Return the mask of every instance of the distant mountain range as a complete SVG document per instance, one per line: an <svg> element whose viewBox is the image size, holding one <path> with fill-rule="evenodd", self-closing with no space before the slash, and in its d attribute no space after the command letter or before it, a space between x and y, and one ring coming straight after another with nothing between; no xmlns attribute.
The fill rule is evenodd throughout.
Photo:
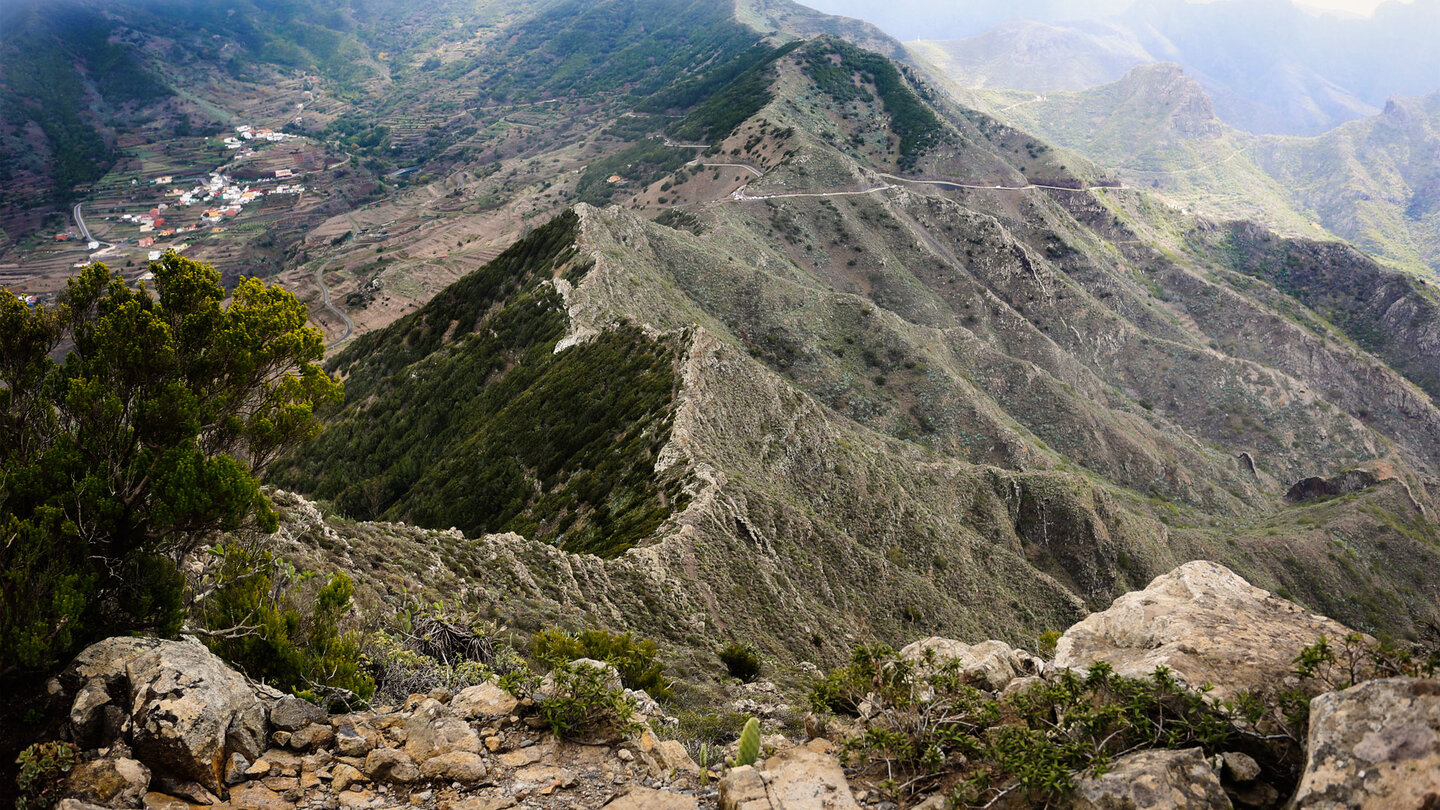
<svg viewBox="0 0 1440 810"><path fill-rule="evenodd" d="M1116 170L1131 184L1148 187L1190 207L1215 216L1261 221L1289 232L1313 236L1328 232L1355 243L1390 265L1426 275L1440 270L1440 93L1390 100L1382 113L1348 123L1315 137L1252 135L1220 122L1200 83L1173 64L1151 64L1134 68L1119 81L1082 91L1045 93L976 92L970 100L1022 128Z"/></svg>
<svg viewBox="0 0 1440 810"><path fill-rule="evenodd" d="M964 87L1017 89L1041 92L1076 90L1116 80L1137 64L1165 61L1182 65L1211 96L1218 118L1233 126L1252 133L1316 135L1345 122L1378 113L1391 95L1417 95L1440 89L1440 50L1433 47L1434 32L1440 31L1440 2L1384 3L1371 18L1347 18L1310 12L1283 0L1233 0L1209 3L1161 0L1138 4L1115 16L1071 22L1054 22L1055 16L1011 20L964 39L926 38L909 44L915 57L933 64Z"/></svg>

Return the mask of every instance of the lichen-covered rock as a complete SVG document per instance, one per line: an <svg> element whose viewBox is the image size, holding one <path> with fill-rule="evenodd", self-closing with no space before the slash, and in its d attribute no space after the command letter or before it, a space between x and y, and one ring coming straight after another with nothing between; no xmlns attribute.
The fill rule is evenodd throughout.
<svg viewBox="0 0 1440 810"><path fill-rule="evenodd" d="M364 771L372 780L408 783L420 778L421 773L414 760L402 750L389 748L378 748L371 751L366 757Z"/></svg>
<svg viewBox="0 0 1440 810"><path fill-rule="evenodd" d="M450 710L462 718L473 719L507 716L513 713L518 705L518 699L500 687L492 680L485 683L463 689L454 696L449 703Z"/></svg>
<svg viewBox="0 0 1440 810"><path fill-rule="evenodd" d="M132 808L140 806L149 787L151 772L143 763L133 759L108 757L83 762L77 765L69 776L67 789L69 796L84 802L111 808Z"/></svg>
<svg viewBox="0 0 1440 810"><path fill-rule="evenodd" d="M1336 639L1352 632L1343 625L1251 585L1230 570L1214 562L1196 560L1154 579L1145 590L1120 595L1106 611L1092 614L1066 631L1056 645L1055 666L1080 669L1105 660L1121 675L1140 678L1150 675L1159 666L1168 667L1179 681L1191 687L1214 684L1213 696L1223 700L1248 690L1270 692L1282 686L1294 684L1293 661L1303 647L1314 644L1321 635Z"/></svg>
<svg viewBox="0 0 1440 810"><path fill-rule="evenodd" d="M69 738L82 748L102 748L129 732L131 692L127 671L127 662L164 643L157 639L117 637L94 644L82 651L59 678L62 688L71 696L67 731Z"/></svg>
<svg viewBox="0 0 1440 810"><path fill-rule="evenodd" d="M909 644L900 651L900 658L917 664L938 666L947 661L955 661L964 675L982 688L998 692L1016 678L1038 675L1043 671L1044 662L1034 655L1014 648L1002 641L991 640L972 645L941 637L929 637Z"/></svg>
<svg viewBox="0 0 1440 810"><path fill-rule="evenodd" d="M335 731L329 724L313 723L291 733L288 746L297 751L305 751L327 746L334 740Z"/></svg>
<svg viewBox="0 0 1440 810"><path fill-rule="evenodd" d="M293 696L288 696L279 700L270 710L269 716L270 722L277 729L294 732L312 724L323 722L327 713L317 705Z"/></svg>
<svg viewBox="0 0 1440 810"><path fill-rule="evenodd" d="M1072 810L1232 810L1232 805L1219 780L1199 748L1183 750L1157 750L1137 752L1118 758L1104 775L1079 780L1071 805Z"/></svg>
<svg viewBox="0 0 1440 810"><path fill-rule="evenodd" d="M353 725L347 724L341 726L335 730L334 745L335 753L341 756L358 757L364 757L374 746L371 741Z"/></svg>
<svg viewBox="0 0 1440 810"><path fill-rule="evenodd" d="M432 699L426 699L411 715L405 725L405 751L416 763L422 763L432 757L457 751L477 753L481 750L481 743L478 735L468 723L456 716L442 704Z"/></svg>
<svg viewBox="0 0 1440 810"><path fill-rule="evenodd" d="M70 734L77 743L86 748L104 747L122 739L130 745L136 758L158 773L196 781L210 791L220 792L229 755L237 752L253 760L263 750L267 727L265 707L251 684L198 642L116 638L99 642L83 651L60 678L74 695L70 711Z"/></svg>
<svg viewBox="0 0 1440 810"><path fill-rule="evenodd" d="M1440 680L1393 678L1365 682L1340 692L1324 694L1312 700L1306 766L1292 806L1296 810L1407 810L1440 806Z"/></svg>

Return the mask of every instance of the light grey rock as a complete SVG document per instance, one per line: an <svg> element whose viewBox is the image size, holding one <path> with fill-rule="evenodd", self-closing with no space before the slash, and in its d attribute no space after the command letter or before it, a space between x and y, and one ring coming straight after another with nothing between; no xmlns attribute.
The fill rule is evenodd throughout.
<svg viewBox="0 0 1440 810"><path fill-rule="evenodd" d="M372 780L407 783L415 781L420 777L421 773L414 760L403 751L391 748L378 748L371 751L366 757L364 771Z"/></svg>
<svg viewBox="0 0 1440 810"><path fill-rule="evenodd" d="M1014 648L1002 641L991 640L972 645L955 640L938 637L930 637L909 644L900 651L901 658L928 669L937 669L947 661L955 661L964 675L977 686L993 692L1003 690L1012 680L1023 677L1041 675L1045 663L1034 655Z"/></svg>
<svg viewBox="0 0 1440 810"><path fill-rule="evenodd" d="M1094 613L1067 630L1057 642L1055 666L1081 670L1098 661L1107 661L1120 676L1147 678L1159 666L1168 667L1179 681L1192 688L1213 684L1212 696L1220 701L1250 690L1272 693L1279 688L1299 685L1293 674L1293 661L1303 647L1314 644L1321 635L1340 639L1352 631L1329 618L1313 614L1293 603L1250 585L1229 569L1214 562L1196 560L1154 579L1145 590L1122 595L1104 612Z"/></svg>
<svg viewBox="0 0 1440 810"><path fill-rule="evenodd" d="M796 747L776 754L766 760L762 770L747 766L730 769L722 779L719 788L719 810L859 810L840 764L833 756L807 747Z"/></svg>
<svg viewBox="0 0 1440 810"><path fill-rule="evenodd" d="M1242 752L1225 752L1220 756L1223 762L1225 775L1236 782L1246 783L1254 780L1260 776L1260 767L1254 758Z"/></svg>
<svg viewBox="0 0 1440 810"><path fill-rule="evenodd" d="M1291 806L1295 810L1403 810L1433 807L1440 801L1440 680L1400 678L1368 681L1342 691L1321 695L1312 700L1306 766Z"/></svg>
<svg viewBox="0 0 1440 810"><path fill-rule="evenodd" d="M448 705L451 711L464 719L478 719L498 717L507 717L514 712L519 703L518 699L501 688L493 680L485 683L463 689L452 698Z"/></svg>
<svg viewBox="0 0 1440 810"><path fill-rule="evenodd" d="M488 775L488 769L483 759L477 754L466 751L456 751L439 755L426 760L421 769L422 775L428 779L441 779L469 784L481 781Z"/></svg>
<svg viewBox="0 0 1440 810"><path fill-rule="evenodd" d="M466 721L455 716L447 707L432 699L427 699L416 708L405 724L405 751L416 763L422 763L432 757L457 751L477 753L482 749L478 734Z"/></svg>
<svg viewBox="0 0 1440 810"><path fill-rule="evenodd" d="M1199 748L1182 750L1157 750L1136 752L1119 758L1103 776L1080 779L1077 785L1071 806L1072 810L1234 810L1219 780Z"/></svg>
<svg viewBox="0 0 1440 810"><path fill-rule="evenodd" d="M68 781L68 794L72 798L110 808L134 808L140 806L150 784L151 772L143 763L133 759L109 757L80 762L70 774Z"/></svg>
<svg viewBox="0 0 1440 810"><path fill-rule="evenodd" d="M286 696L278 701L271 707L269 717L271 725L280 730L295 732L309 725L323 722L327 716L325 711L317 705L293 696Z"/></svg>

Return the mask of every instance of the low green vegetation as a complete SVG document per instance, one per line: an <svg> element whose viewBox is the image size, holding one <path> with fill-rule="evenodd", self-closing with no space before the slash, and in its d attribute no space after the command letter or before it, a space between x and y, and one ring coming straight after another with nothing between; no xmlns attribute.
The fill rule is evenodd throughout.
<svg viewBox="0 0 1440 810"><path fill-rule="evenodd" d="M635 709L633 702L609 682L606 670L586 664L566 663L551 671L546 689L531 695L536 698L540 717L555 735L562 738L583 741L621 738L639 730L640 726L634 719Z"/></svg>
<svg viewBox="0 0 1440 810"><path fill-rule="evenodd" d="M566 319L558 293L546 281L563 272L577 279L589 264L574 258L575 215L568 212L530 235L488 265L451 286L414 315L364 337L338 359L337 368L356 370L348 380L352 404L328 419L329 429L314 447L290 459L276 477L283 484L332 501L340 512L359 518L392 518L436 528L456 526L471 536L510 530L579 553L616 556L655 530L686 499L677 478L655 480L653 463L669 435L674 385L675 348L648 338L633 326L620 326L558 353L553 350L565 331Z"/></svg>
<svg viewBox="0 0 1440 810"><path fill-rule="evenodd" d="M899 139L898 165L901 170L914 169L924 152L936 145L945 137L945 128L933 111L917 94L914 82L892 61L878 54L861 49L839 40L826 39L813 42L802 51L802 66L818 88L843 105L849 102L870 102L877 96L890 118L892 130ZM876 88L873 96L866 85Z"/></svg>
<svg viewBox="0 0 1440 810"><path fill-rule="evenodd" d="M684 140L718 143L727 137L742 123L762 110L774 98L770 88L776 61L794 51L802 42L796 41L759 54L753 52L746 56L755 57L753 62L749 64L722 88L717 89L686 116L671 126L668 131L671 136Z"/></svg>
<svg viewBox="0 0 1440 810"><path fill-rule="evenodd" d="M361 670L361 635L356 629L342 630L341 623L350 610L354 584L344 573L333 573L322 586L314 572L302 572L265 551L253 551L231 543L213 550L221 560L213 575L214 589L198 609L207 647L253 678L343 711L369 699L375 690L374 678Z"/></svg>
<svg viewBox="0 0 1440 810"><path fill-rule="evenodd" d="M581 658L603 661L616 667L626 688L645 691L658 700L670 696L670 687L664 676L664 665L656 660L656 644L652 641L633 637L631 633L616 634L600 629L585 630L573 635L557 628L546 628L535 635L531 643L533 652L538 663L549 668L559 667Z"/></svg>
<svg viewBox="0 0 1440 810"><path fill-rule="evenodd" d="M516 102L565 95L590 98L603 94L624 92L639 101L690 77L697 70L727 64L749 52L760 41L760 35L732 19L730 5L704 0L655 0L648 2L609 0L597 3L565 0L514 29L500 69L488 84L487 92ZM673 101L685 102L684 94Z"/></svg>
<svg viewBox="0 0 1440 810"><path fill-rule="evenodd" d="M76 765L78 752L75 746L69 742L56 741L37 743L30 746L21 752L15 763L19 768L16 778L18 793L16 800L16 810L48 810L64 797L68 776Z"/></svg>
<svg viewBox="0 0 1440 810"><path fill-rule="evenodd" d="M896 798L944 790L957 807L983 807L1005 794L1037 806L1064 798L1082 776L1102 773L1121 753L1150 748L1201 748L1208 754L1242 749L1266 765L1268 773L1297 775L1301 748L1304 703L1297 700L1268 706L1252 694L1230 701L1213 701L1184 687L1163 667L1145 680L1118 676L1103 662L1092 664L1084 675L1066 669L1055 678L1004 697L995 697L967 683L955 660L902 660L889 649L860 647L848 665L833 671L813 689L810 700L814 711L857 717L862 701L871 707L860 733L843 744L848 764L876 774L882 788Z"/></svg>
<svg viewBox="0 0 1440 810"><path fill-rule="evenodd" d="M607 205L619 185L610 181L612 177L620 177L642 187L647 186L684 165L692 157L689 150L666 146L662 139L650 138L631 145L613 155L591 163L576 184L576 200L599 206Z"/></svg>

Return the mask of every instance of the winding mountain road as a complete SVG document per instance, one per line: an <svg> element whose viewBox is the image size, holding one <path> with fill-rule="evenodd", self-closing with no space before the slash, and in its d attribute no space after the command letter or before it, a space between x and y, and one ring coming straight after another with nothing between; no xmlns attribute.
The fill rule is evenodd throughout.
<svg viewBox="0 0 1440 810"><path fill-rule="evenodd" d="M330 257L315 272L316 281L321 293L323 305L341 319L346 327L343 335L337 339L326 344L327 350L336 346L350 338L354 330L354 324L351 318L332 303L330 291L323 277L325 270L334 259Z"/></svg>
<svg viewBox="0 0 1440 810"><path fill-rule="evenodd" d="M949 181L914 178L906 178L884 173L878 173L881 178L907 184L930 185L951 188L977 190L1021 191L1039 189L1078 192L1086 192L1094 190L1126 190L1131 188L1122 184L1072 187L1033 183L1022 186L968 184ZM733 192L730 199L737 202L799 197L854 196L881 192L902 187L893 183L886 183L869 189L859 190L806 192L795 192L759 195L747 195L743 186Z"/></svg>

